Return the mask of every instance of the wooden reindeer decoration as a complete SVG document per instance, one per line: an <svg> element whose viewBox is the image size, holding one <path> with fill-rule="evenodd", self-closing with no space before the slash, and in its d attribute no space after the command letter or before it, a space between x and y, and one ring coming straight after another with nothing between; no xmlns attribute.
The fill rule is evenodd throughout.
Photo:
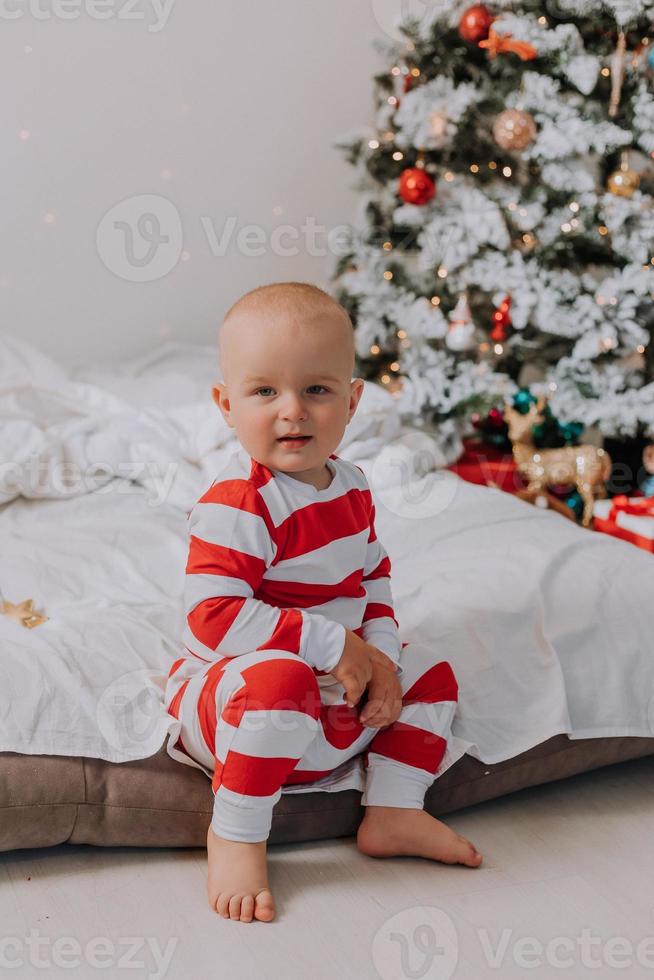
<svg viewBox="0 0 654 980"><path fill-rule="evenodd" d="M504 417L508 425L514 459L518 470L528 483L527 491L544 492L547 485L575 485L584 503L582 522L583 526L589 526L592 518L594 499L606 497L605 484L610 475L612 465L610 456L605 450L588 444L547 449L536 449L533 444L532 426L543 422L542 412L548 399L542 395L524 415L518 412L509 401L505 401Z"/></svg>

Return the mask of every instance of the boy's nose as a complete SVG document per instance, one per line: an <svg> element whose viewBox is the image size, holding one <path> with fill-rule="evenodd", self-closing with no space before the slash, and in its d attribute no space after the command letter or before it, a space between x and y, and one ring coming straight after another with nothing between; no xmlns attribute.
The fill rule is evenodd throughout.
<svg viewBox="0 0 654 980"><path fill-rule="evenodd" d="M280 411L280 417L284 419L301 419L306 418L307 414L306 409L301 399L295 395L287 395L284 399Z"/></svg>

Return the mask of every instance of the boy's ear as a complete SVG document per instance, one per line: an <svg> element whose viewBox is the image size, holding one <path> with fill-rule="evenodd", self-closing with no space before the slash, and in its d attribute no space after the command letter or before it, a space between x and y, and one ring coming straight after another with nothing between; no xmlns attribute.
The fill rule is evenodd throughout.
<svg viewBox="0 0 654 980"><path fill-rule="evenodd" d="M225 420L230 427L234 427L230 419L230 407L229 398L226 385L219 382L212 389L212 397L215 403L220 410Z"/></svg>
<svg viewBox="0 0 654 980"><path fill-rule="evenodd" d="M355 413L360 399L364 389L364 380L361 378L354 378L351 383L350 400L348 416L347 422L349 422Z"/></svg>

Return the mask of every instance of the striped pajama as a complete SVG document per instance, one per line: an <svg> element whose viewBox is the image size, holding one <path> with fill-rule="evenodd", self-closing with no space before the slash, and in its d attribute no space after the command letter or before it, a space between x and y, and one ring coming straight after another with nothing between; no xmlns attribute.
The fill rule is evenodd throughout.
<svg viewBox="0 0 654 980"><path fill-rule="evenodd" d="M222 838L246 842L263 841L269 836L274 805L280 800L283 785L311 782L322 777L351 757L363 753L366 782L362 805L381 805L422 809L426 791L433 782L442 759L457 701L457 684L448 662L435 662L429 647L414 643L403 643L401 653L402 710L395 723L380 729L364 727L358 722L358 709L343 703L324 703L313 668L294 654L279 650L265 650L220 660L176 684L175 669L184 663L183 657L173 665L166 689L165 701L168 712L180 721L181 729L175 746L168 746L170 755L189 764L192 759L211 776L214 801L211 829Z"/></svg>
<svg viewBox="0 0 654 980"><path fill-rule="evenodd" d="M363 753L366 780L363 804L422 808L425 792L434 779L445 750L457 699L457 684L449 664L435 661L433 651L419 644L401 642L390 586L391 562L375 531L375 505L363 469L333 454L325 461L333 480L321 490L252 459L241 447L189 513L189 549L186 569L184 650L170 667L165 694L165 707L181 724L176 742L167 744L168 753L178 761L201 768L211 778L215 801L211 827L222 837L243 841L261 841L269 835L273 809L285 784L315 781L355 755ZM357 717L363 703L350 709L343 700L343 687L332 674L342 655L348 629L394 661L403 697L402 713L392 725L379 729L361 726Z"/></svg>

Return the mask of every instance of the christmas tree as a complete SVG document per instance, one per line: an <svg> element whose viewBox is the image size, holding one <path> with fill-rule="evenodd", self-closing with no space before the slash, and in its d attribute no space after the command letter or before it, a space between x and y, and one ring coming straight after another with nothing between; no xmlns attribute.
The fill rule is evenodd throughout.
<svg viewBox="0 0 654 980"><path fill-rule="evenodd" d="M539 7L521 2L470 5L440 0L398 25L397 37L375 42L389 67L375 78L375 126L338 142L357 172L362 208L334 274L335 291L354 321L359 372L389 387L405 419L432 423L445 441L465 429L473 412L485 411L526 386L548 395L551 412L564 424L595 427L605 436L654 438L654 0L557 0Z"/></svg>

